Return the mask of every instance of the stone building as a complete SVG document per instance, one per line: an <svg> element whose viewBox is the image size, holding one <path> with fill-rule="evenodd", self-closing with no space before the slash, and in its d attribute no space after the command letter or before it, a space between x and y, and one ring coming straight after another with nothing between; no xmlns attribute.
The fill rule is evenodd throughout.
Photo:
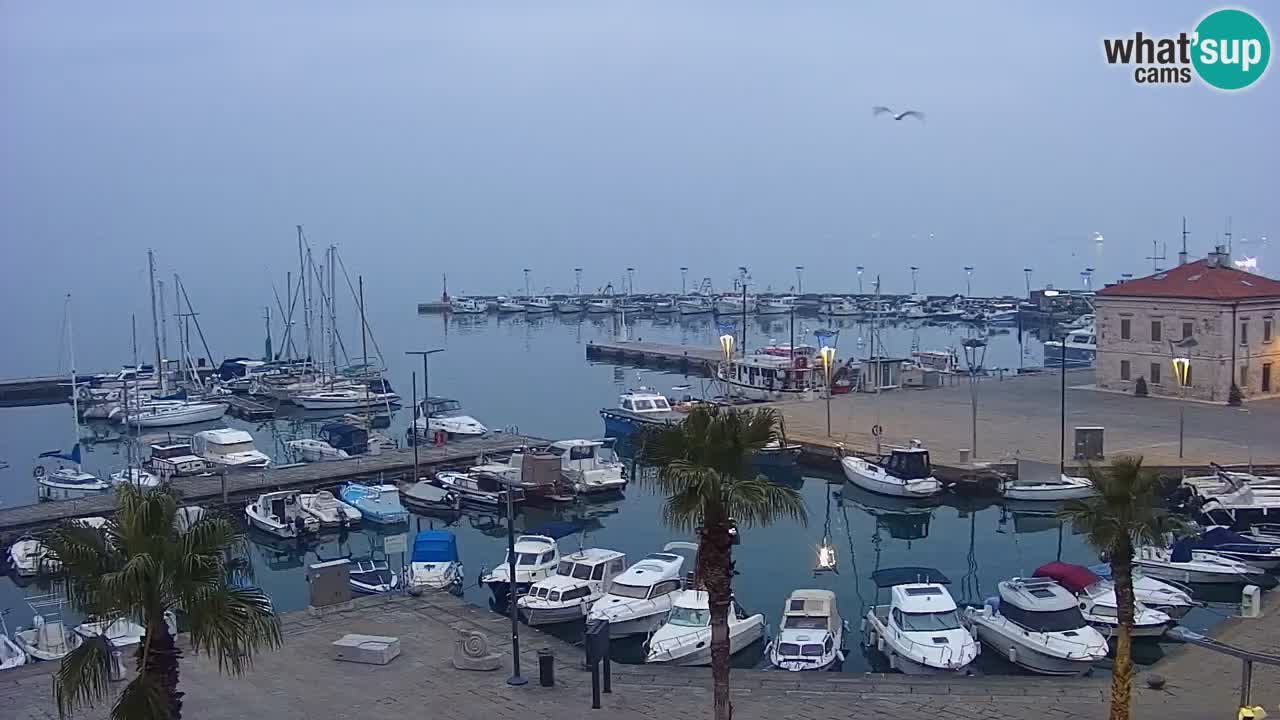
<svg viewBox="0 0 1280 720"><path fill-rule="evenodd" d="M1220 247L1204 259L1103 288L1095 298L1097 337L1096 383L1103 388L1132 392L1139 378L1144 378L1150 394L1226 402L1234 379L1244 399L1280 396L1280 327L1280 281L1233 268L1229 257ZM1180 389L1172 361L1175 357L1188 359L1187 387Z"/></svg>

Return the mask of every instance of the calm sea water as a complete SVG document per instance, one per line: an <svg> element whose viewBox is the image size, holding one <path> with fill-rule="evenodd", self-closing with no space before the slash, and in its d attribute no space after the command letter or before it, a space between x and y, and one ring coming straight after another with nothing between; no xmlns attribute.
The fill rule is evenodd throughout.
<svg viewBox="0 0 1280 720"><path fill-rule="evenodd" d="M1004 511L1000 506L911 508L847 487L840 479L800 470L794 476L777 478L799 488L811 514L807 527L790 522L745 531L737 552L736 596L747 611L762 613L775 626L787 593L799 587L830 588L838 593L842 610L855 632L866 605L875 601L875 589L867 577L875 568L920 564L939 568L953 580L952 590L959 601L978 602L994 593L998 580L1029 572L1053 559L1090 564L1097 556L1052 517ZM392 383L408 397L410 373L421 368L420 359L402 354L409 349L445 348L431 358L431 393L458 398L469 412L493 428L511 427L546 438L597 437L604 431L598 410L616 403L619 392L642 383L663 390L686 382L698 387L700 379L585 362L585 344L613 338L620 332L613 319L408 316L379 318L380 343ZM517 530L534 530L553 520L579 520L587 532L562 540L562 547L601 546L624 551L633 560L679 537L658 523L660 500L643 487L631 487L625 499L601 503L582 503L552 511L528 507L515 519ZM381 558L386 537L373 529L361 529L301 545L252 534L257 579L282 610L299 609L306 604L305 568L311 562L338 557ZM11 465L0 473L0 501L20 505L34 500L31 460L39 451L68 446L71 429L69 406L0 409L0 457ZM446 527L456 533L468 576L467 600L486 605L489 596L476 582L482 569L500 562L505 548L505 518L475 514L447 524L438 519L416 518L409 530ZM630 338L711 346L719 332L711 318L688 322L641 319L627 325ZM969 331L962 327L887 327L878 336L890 354L957 346ZM229 417L226 424L252 430L260 448L285 462L284 440L310 435L324 419L295 411L276 421L251 426ZM1040 363L1039 342L1019 348L1016 330L989 336L988 367L1011 367ZM787 341L790 331L787 318L749 321L748 346ZM30 622L23 596L35 589L16 587L8 577L0 582L0 608L11 608L10 627ZM103 474L124 465L118 444L98 444L84 457L87 470ZM840 327L840 354L864 354L870 335L867 325L849 322ZM839 573L814 576L815 547L826 537L838 547ZM797 319L796 339L812 341L812 331L827 324L816 318ZM861 671L873 666L852 643L845 671ZM400 438L412 415L408 408L395 412L388 434ZM1211 611L1193 614L1188 622L1201 628L1219 617ZM80 366L112 367L129 359L106 356ZM1010 671L991 657L988 672ZM759 657L748 653L737 661L752 665ZM623 659L639 650L623 647ZM387 558L397 568L400 557Z"/></svg>

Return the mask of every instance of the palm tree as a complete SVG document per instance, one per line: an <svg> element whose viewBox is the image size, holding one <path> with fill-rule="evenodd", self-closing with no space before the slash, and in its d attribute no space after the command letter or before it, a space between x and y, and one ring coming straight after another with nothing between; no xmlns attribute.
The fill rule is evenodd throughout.
<svg viewBox="0 0 1280 720"><path fill-rule="evenodd" d="M136 652L136 677L118 694L110 718L121 720L177 720L181 717L183 693L178 690L180 652L165 620L166 612L182 613L189 624L191 648L216 656L220 670L237 676L250 666L255 652L281 645L281 630L270 600L261 590L239 586L247 570L245 537L229 519L208 512L197 516L179 510L177 499L168 486L145 490L122 484L117 491L117 514L100 529L71 520L49 531L43 540L49 551L43 570L48 580L62 585L69 604L86 615L108 622L122 617L142 624L146 633ZM111 644L104 636L96 636L66 655L54 677L53 690L62 717L110 695Z"/></svg>
<svg viewBox="0 0 1280 720"><path fill-rule="evenodd" d="M1089 474L1097 492L1087 499L1071 501L1064 506L1061 515L1084 533L1087 541L1108 560L1114 582L1119 626L1117 635L1111 693L1110 720L1129 720L1132 684L1131 641L1135 604L1133 588L1132 560L1136 546L1147 545L1164 546L1167 533L1182 530L1182 522L1165 511L1157 494L1155 475L1142 469L1142 457L1116 457L1105 470L1090 469Z"/></svg>
<svg viewBox="0 0 1280 720"><path fill-rule="evenodd" d="M692 411L682 423L659 428L642 436L639 458L657 471L645 477L665 498L663 521L674 529L699 533L696 573L708 593L711 634L711 662L714 684L714 717L718 720L729 720L733 714L729 696L729 657L728 613L731 600L733 527L766 526L785 516L807 523L807 513L802 499L794 489L769 482L752 469L753 454L771 442L780 440L779 417L773 409L751 410L700 406Z"/></svg>

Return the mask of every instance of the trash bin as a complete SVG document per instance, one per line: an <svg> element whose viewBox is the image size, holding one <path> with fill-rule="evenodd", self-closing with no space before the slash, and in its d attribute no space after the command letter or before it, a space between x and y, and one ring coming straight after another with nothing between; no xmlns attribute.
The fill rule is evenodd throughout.
<svg viewBox="0 0 1280 720"><path fill-rule="evenodd" d="M110 654L109 669L109 679L112 681L121 681L124 677L122 658L123 653L119 650L112 650Z"/></svg>
<svg viewBox="0 0 1280 720"><path fill-rule="evenodd" d="M553 687L555 683L554 674L554 654L552 650L548 648L542 648L537 651L537 655L539 671L539 682L542 687Z"/></svg>

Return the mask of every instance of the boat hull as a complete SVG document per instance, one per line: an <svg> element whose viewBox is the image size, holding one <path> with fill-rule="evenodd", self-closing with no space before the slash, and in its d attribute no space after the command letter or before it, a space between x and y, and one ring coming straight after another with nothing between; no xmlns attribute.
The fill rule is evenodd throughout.
<svg viewBox="0 0 1280 720"><path fill-rule="evenodd" d="M1185 583L1208 584L1246 584L1250 582L1249 577L1240 574L1191 569L1186 569L1143 563L1135 560L1135 565L1140 566L1145 574L1151 577Z"/></svg>
<svg viewBox="0 0 1280 720"><path fill-rule="evenodd" d="M79 485L47 482L38 482L38 499L46 501L78 499L98 496L110 492L112 488L110 484L103 483L95 484L85 484Z"/></svg>
<svg viewBox="0 0 1280 720"><path fill-rule="evenodd" d="M581 604L564 607L553 608L541 607L520 607L519 612L522 619L530 626L548 625L579 621L585 618L590 605Z"/></svg>
<svg viewBox="0 0 1280 720"><path fill-rule="evenodd" d="M229 407L224 404L213 404L209 407L183 410L167 413L160 413L153 415L136 416L129 420L130 425L146 428L169 427L213 421L222 418Z"/></svg>
<svg viewBox="0 0 1280 720"><path fill-rule="evenodd" d="M980 621L974 620L973 625L980 641L1012 663L1038 674L1060 676L1076 676L1085 674L1092 668L1094 660L1086 656L1074 659L1060 657L1042 652L1028 645L1017 643L1000 631Z"/></svg>
<svg viewBox="0 0 1280 720"><path fill-rule="evenodd" d="M895 497L922 498L930 497L937 494L941 491L941 485L935 480L931 482L924 482L918 481L906 484L899 482L894 482L863 472L854 465L848 462L849 458L845 458L842 465L846 478L851 484L873 493Z"/></svg>
<svg viewBox="0 0 1280 720"><path fill-rule="evenodd" d="M1005 487L1004 496L1007 500L1023 502L1058 502L1091 497L1096 492L1092 486L1084 486L1049 484L1039 485L1011 485Z"/></svg>
<svg viewBox="0 0 1280 720"><path fill-rule="evenodd" d="M707 666L711 664L710 632L708 628L705 639L699 638L697 642L685 642L679 647L663 653L656 660L652 652L646 662L654 664L663 664L687 667ZM735 635L731 627L730 642L730 655L736 654L761 639L764 634L764 621L761 616L758 621L742 622Z"/></svg>
<svg viewBox="0 0 1280 720"><path fill-rule="evenodd" d="M610 621L609 632L611 638L619 638L634 635L647 635L653 633L665 623L669 608L650 615L619 621Z"/></svg>

